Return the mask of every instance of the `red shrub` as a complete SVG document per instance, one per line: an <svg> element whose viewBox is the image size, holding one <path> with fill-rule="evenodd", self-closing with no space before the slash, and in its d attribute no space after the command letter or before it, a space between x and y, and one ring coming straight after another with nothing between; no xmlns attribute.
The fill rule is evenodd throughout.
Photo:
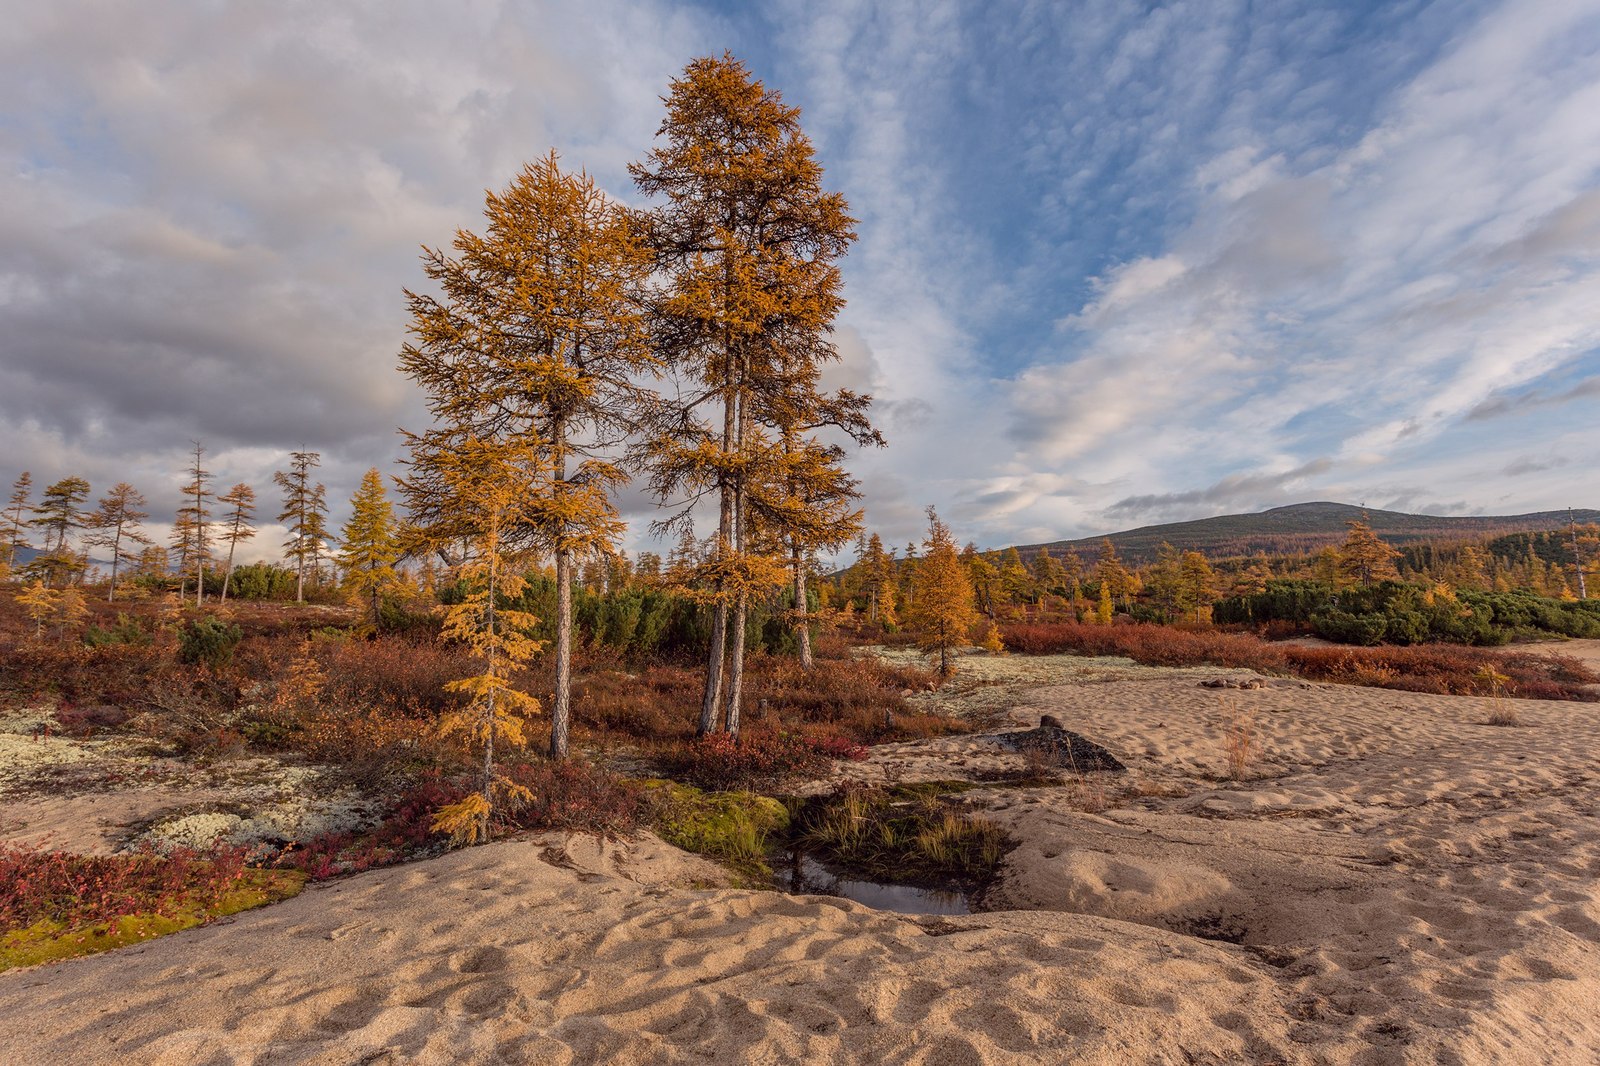
<svg viewBox="0 0 1600 1066"><path fill-rule="evenodd" d="M661 766L670 776L710 791L728 791L752 788L759 784L766 788L785 778L820 775L826 772L835 758L862 758L866 752L845 738L745 731L737 740L725 733L716 733L698 738L660 759Z"/></svg>
<svg viewBox="0 0 1600 1066"><path fill-rule="evenodd" d="M212 906L244 878L244 849L220 849L209 854L181 848L161 854L150 851L118 856L81 856L0 844L0 934L25 929L42 920L65 922L69 930L114 921L129 915L154 913L170 917L186 905Z"/></svg>
<svg viewBox="0 0 1600 1066"><path fill-rule="evenodd" d="M1524 652L1507 653L1460 645L1420 645L1404 647L1311 646L1265 642L1252 635L1208 631L1188 632L1157 625L1103 626L1057 623L1007 626L1002 634L1009 649L1027 654L1065 653L1126 657L1147 665L1181 666L1206 665L1249 668L1264 673L1290 674L1314 680L1441 694L1490 695L1485 667L1490 667L1512 678L1504 693L1525 698L1592 701L1600 697L1583 687L1600 681L1596 675L1574 659Z"/></svg>

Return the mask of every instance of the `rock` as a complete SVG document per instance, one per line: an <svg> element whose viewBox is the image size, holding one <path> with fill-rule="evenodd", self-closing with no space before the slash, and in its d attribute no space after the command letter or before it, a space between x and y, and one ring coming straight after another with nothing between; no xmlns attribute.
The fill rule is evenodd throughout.
<svg viewBox="0 0 1600 1066"><path fill-rule="evenodd" d="M1254 690L1266 687L1266 682L1259 678L1247 678L1243 679L1229 678L1214 678L1199 682L1200 687L1211 689L1227 689Z"/></svg>
<svg viewBox="0 0 1600 1066"><path fill-rule="evenodd" d="M1017 751L1041 756L1060 768L1079 773L1096 771L1125 772L1126 768L1112 753L1100 745L1080 735L1053 725L1042 724L1037 729L999 734L995 740Z"/></svg>

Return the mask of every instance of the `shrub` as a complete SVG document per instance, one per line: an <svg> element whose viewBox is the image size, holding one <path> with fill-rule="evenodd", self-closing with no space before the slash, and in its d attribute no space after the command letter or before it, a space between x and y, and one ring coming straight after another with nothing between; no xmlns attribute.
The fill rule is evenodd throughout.
<svg viewBox="0 0 1600 1066"><path fill-rule="evenodd" d="M769 787L787 778L826 774L834 758L864 758L865 750L840 737L816 738L799 734L746 731L738 740L725 733L713 733L693 740L659 759L661 766L669 775L710 791L726 791L749 788L759 783Z"/></svg>
<svg viewBox="0 0 1600 1066"><path fill-rule="evenodd" d="M226 623L213 615L190 622L179 631L179 661L188 665L204 665L216 673L224 669L232 662L235 649L242 638L242 631L238 625Z"/></svg>
<svg viewBox="0 0 1600 1066"><path fill-rule="evenodd" d="M1184 631L1156 625L1096 626L1071 623L1036 623L1005 628L1007 647L1028 654L1070 653L1101 656L1122 656L1147 665L1174 666L1210 665L1247 668L1263 673L1290 674L1314 680L1444 694L1489 695L1478 671L1494 666L1510 677L1507 692L1526 698L1595 701L1600 697L1586 687L1600 682L1600 677L1576 660L1557 655L1495 652L1466 646L1434 644L1411 647L1317 647L1265 642L1251 635Z"/></svg>
<svg viewBox="0 0 1600 1066"><path fill-rule="evenodd" d="M222 849L210 854L182 848L163 853L147 850L130 855L85 856L0 844L0 933L20 931L42 921L58 924L64 933L142 913L174 917L186 906L211 907L246 878L243 849Z"/></svg>

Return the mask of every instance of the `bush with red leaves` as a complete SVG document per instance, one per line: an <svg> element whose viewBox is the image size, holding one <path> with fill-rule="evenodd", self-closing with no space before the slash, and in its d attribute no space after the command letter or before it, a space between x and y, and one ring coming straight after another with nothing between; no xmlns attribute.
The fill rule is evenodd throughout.
<svg viewBox="0 0 1600 1066"><path fill-rule="evenodd" d="M1524 652L1499 652L1470 646L1437 644L1400 647L1312 646L1267 642L1248 634L1185 631L1160 625L1101 626L1072 623L1036 623L1003 627L1002 634L1008 649L1025 654L1063 653L1125 657L1146 665L1179 666L1208 665L1248 668L1262 673L1292 675L1315 680L1438 694L1475 695L1504 694L1523 698L1586 701L1600 700L1590 687L1600 681L1600 676L1570 657ZM1497 693L1488 679L1497 671L1511 680Z"/></svg>
<svg viewBox="0 0 1600 1066"><path fill-rule="evenodd" d="M137 914L157 914L171 918L187 906L210 908L245 878L245 849L228 848L206 853L187 848L158 853L150 849L129 855L83 856L0 843L0 934L23 930L42 920L62 922L71 931Z"/></svg>
<svg viewBox="0 0 1600 1066"><path fill-rule="evenodd" d="M794 777L819 776L827 772L835 759L864 759L865 749L844 737L746 731L737 740L726 733L715 733L695 739L658 759L668 776L710 791L728 791L750 789L759 784L769 789L775 782Z"/></svg>

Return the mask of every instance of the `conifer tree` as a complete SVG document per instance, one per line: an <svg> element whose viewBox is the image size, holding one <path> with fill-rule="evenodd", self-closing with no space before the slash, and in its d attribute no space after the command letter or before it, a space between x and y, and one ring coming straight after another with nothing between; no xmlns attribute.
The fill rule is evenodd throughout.
<svg viewBox="0 0 1600 1066"><path fill-rule="evenodd" d="M296 602L303 602L306 572L317 565L328 538L326 527L326 490L324 485L312 481L310 472L320 466L320 453L301 450L291 452L290 470L274 472L274 482L283 491L283 508L277 520L286 524L290 534L284 545L285 557L293 561L296 574Z"/></svg>
<svg viewBox="0 0 1600 1066"><path fill-rule="evenodd" d="M1033 597L1034 583L1030 572L1023 562L1015 546L1007 548L1001 555L998 566L1000 587L1005 602L1009 604L1020 604L1030 601Z"/></svg>
<svg viewBox="0 0 1600 1066"><path fill-rule="evenodd" d="M18 550L28 547L24 531L32 524L24 520L23 515L31 511L30 501L32 481L31 473L25 470L14 483L12 493L8 500L5 518L4 533L7 551L7 569L15 569Z"/></svg>
<svg viewBox="0 0 1600 1066"><path fill-rule="evenodd" d="M883 445L883 439L867 420L866 411L871 399L843 390L831 397L817 394L817 361L796 360L787 370L792 380L771 400L770 407L782 441L781 474L770 486L758 486L752 494L753 521L759 526L770 526L788 558L791 600L791 627L796 637L801 668L813 668L807 583L817 552L837 550L861 529L862 511L854 505L860 496L856 481L841 468L846 451L838 444L826 444L810 434L827 426L840 430L860 445ZM730 677L729 707L737 708L739 669ZM730 712L730 720L737 722L737 712ZM736 622L735 633L743 628Z"/></svg>
<svg viewBox="0 0 1600 1066"><path fill-rule="evenodd" d="M1125 610L1129 607L1132 596L1136 590L1133 576L1123 564L1111 540L1107 538L1102 541L1102 547L1096 566L1096 576L1102 587L1108 587L1113 598L1122 605Z"/></svg>
<svg viewBox="0 0 1600 1066"><path fill-rule="evenodd" d="M1399 576L1394 561L1400 554L1375 534L1364 511L1361 518L1347 523L1348 535L1338 552L1340 575L1348 581L1363 585L1370 585L1382 580L1397 580Z"/></svg>
<svg viewBox="0 0 1600 1066"><path fill-rule="evenodd" d="M471 432L487 440L536 442L545 455L545 483L537 487L522 529L507 534L529 538L555 557L557 606L551 753L568 755L574 563L578 558L609 556L623 525L609 497L627 476L610 455L655 406L654 396L638 382L658 367L639 297L653 262L632 218L597 189L588 174L563 174L554 152L523 170L506 190L486 197L484 236L458 230L454 244L457 257L425 250L425 271L443 290L443 300L408 292L416 341L403 349L400 367L426 390L437 423Z"/></svg>
<svg viewBox="0 0 1600 1066"><path fill-rule="evenodd" d="M219 535L228 545L224 580L221 592L221 601L226 602L233 574L236 550L241 542L254 538L257 532L252 523L256 505L256 493L249 484L240 483L233 486L228 493L218 497L218 502L230 508L222 515L223 528Z"/></svg>
<svg viewBox="0 0 1600 1066"><path fill-rule="evenodd" d="M880 534L872 533L867 539L857 565L863 570L862 581L865 592L868 621L882 625L886 629L893 628L897 623L895 604L898 589L895 579L894 552L885 550Z"/></svg>
<svg viewBox="0 0 1600 1066"><path fill-rule="evenodd" d="M209 533L211 514L208 504L211 498L209 483L213 475L203 467L203 447L199 441L193 441L192 461L188 470L188 480L183 489L185 503L178 516L178 525L186 531L186 543L188 550L188 560L194 568L196 579L196 606L203 604L205 567L210 555Z"/></svg>
<svg viewBox="0 0 1600 1066"><path fill-rule="evenodd" d="M107 548L110 553L111 570L107 598L108 602L114 601L120 563L136 563L139 554L133 548L151 545L151 539L140 529L140 522L148 517L148 513L138 509L146 505L145 498L132 486L125 482L116 484L107 496L100 500L98 509L87 521L94 532L87 538L91 544Z"/></svg>
<svg viewBox="0 0 1600 1066"><path fill-rule="evenodd" d="M1061 563L1053 556L1048 547L1042 547L1030 562L1035 587L1040 597L1047 594L1064 596L1066 592L1065 585L1065 571Z"/></svg>
<svg viewBox="0 0 1600 1066"><path fill-rule="evenodd" d="M991 559L977 551L976 543L969 543L962 552L960 557L967 570L974 591L976 608L982 613L991 617L998 607L1000 594L999 571Z"/></svg>
<svg viewBox="0 0 1600 1066"><path fill-rule="evenodd" d="M727 55L695 60L671 86L657 147L630 169L642 194L665 201L651 219L650 234L666 287L656 305L659 346L682 376L680 402L652 444L652 487L664 500L716 494L719 525L699 575L712 609L712 630L698 732L738 728L745 622L750 597L782 580L783 561L757 549L758 530L749 510L760 487L781 484L783 417L773 406L819 361L837 355L824 339L842 303L837 261L854 238L844 198L822 191L820 166L799 124L799 112L755 79L743 64ZM688 505L663 525L688 521Z"/></svg>
<svg viewBox="0 0 1600 1066"><path fill-rule="evenodd" d="M934 508L928 507L929 533L924 543L927 550L918 567L916 581L917 596L909 620L918 633L920 646L938 655L938 669L941 677L948 677L952 671L949 652L966 644L968 633L978 618L974 605L973 592L966 569L962 564L948 526L939 519Z"/></svg>
<svg viewBox="0 0 1600 1066"><path fill-rule="evenodd" d="M342 530L339 563L344 572L344 578L353 595L364 602L371 623L375 628L381 624L382 595L397 582L394 566L399 554L393 507L386 495L382 476L378 469L372 467L365 475L351 502L352 514Z"/></svg>
<svg viewBox="0 0 1600 1066"><path fill-rule="evenodd" d="M1203 607L1207 609L1213 595L1214 572L1204 555L1197 551L1189 550L1183 552L1179 560L1177 608L1184 613L1194 615L1197 620L1201 620Z"/></svg>
<svg viewBox="0 0 1600 1066"><path fill-rule="evenodd" d="M510 675L539 651L542 644L526 635L538 621L531 614L504 606L522 595L527 583L513 565L514 549L506 534L530 523L529 503L548 477L547 464L536 449L520 441L492 442L469 435L447 436L437 433L412 437L411 477L401 480L402 491L438 520L418 529L421 539L468 540L473 551L457 573L468 589L460 602L445 609L444 637L464 643L482 667L477 675L451 682L446 688L467 698L467 706L443 718L442 732L463 734L483 750L479 791L436 812L434 828L465 844L486 839L491 815L496 805L515 805L531 797L526 789L496 772L497 749L525 746L524 720L540 709L537 699L514 688Z"/></svg>
<svg viewBox="0 0 1600 1066"><path fill-rule="evenodd" d="M1058 563L1061 569L1061 579L1070 608L1076 613L1080 590L1080 583L1083 571L1082 563L1076 551L1067 550Z"/></svg>
<svg viewBox="0 0 1600 1066"><path fill-rule="evenodd" d="M90 484L82 478L68 476L44 489L40 503L33 508L34 517L30 524L41 529L44 535L43 553L30 564L29 569L41 575L46 588L51 588L58 579L65 586L81 571L80 560L72 545L73 533L86 527L86 515L80 507L90 496Z"/></svg>
<svg viewBox="0 0 1600 1066"><path fill-rule="evenodd" d="M17 594L16 602L36 625L35 639L42 639L44 623L54 615L60 593L48 588L42 580L36 580Z"/></svg>

